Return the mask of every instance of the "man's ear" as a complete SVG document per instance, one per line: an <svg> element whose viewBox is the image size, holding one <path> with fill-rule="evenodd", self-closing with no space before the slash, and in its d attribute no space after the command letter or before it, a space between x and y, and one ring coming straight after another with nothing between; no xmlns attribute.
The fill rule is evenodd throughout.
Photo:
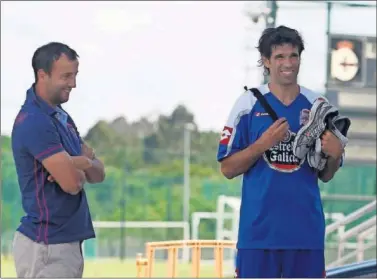
<svg viewBox="0 0 377 279"><path fill-rule="evenodd" d="M262 61L264 66L265 67L269 69L270 67L270 60L266 57L262 57Z"/></svg>
<svg viewBox="0 0 377 279"><path fill-rule="evenodd" d="M49 76L48 73L46 73L43 69L39 69L37 72L38 80L44 80Z"/></svg>

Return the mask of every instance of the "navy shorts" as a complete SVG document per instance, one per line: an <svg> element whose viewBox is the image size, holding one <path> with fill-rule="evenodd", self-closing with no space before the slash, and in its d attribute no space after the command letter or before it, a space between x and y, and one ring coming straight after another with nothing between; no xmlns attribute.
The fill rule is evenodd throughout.
<svg viewBox="0 0 377 279"><path fill-rule="evenodd" d="M325 265L324 250L274 250L252 249L240 249L237 251L236 268L236 278L325 278Z"/></svg>

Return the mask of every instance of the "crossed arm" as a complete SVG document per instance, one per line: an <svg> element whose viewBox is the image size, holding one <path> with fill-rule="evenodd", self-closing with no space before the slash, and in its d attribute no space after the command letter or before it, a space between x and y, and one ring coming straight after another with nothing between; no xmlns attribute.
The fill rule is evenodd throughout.
<svg viewBox="0 0 377 279"><path fill-rule="evenodd" d="M61 143L59 135L50 118L43 114L33 114L16 127L14 134L23 144L24 149L37 161L42 164L49 174L48 180L56 182L64 192L74 195L79 193L86 182L93 183L98 183L103 181L105 177L104 165L100 160L96 158L92 149L84 143L82 143L82 154L79 156L71 156L66 152Z"/></svg>
<svg viewBox="0 0 377 279"><path fill-rule="evenodd" d="M94 150L84 143L82 145L82 155L76 156L65 156L68 154L57 154L56 159L60 161L66 161L70 159L79 176L78 184L74 187L73 191L69 191L70 194L77 194L83 187L86 182L94 184L95 183L99 183L103 181L105 177L105 172L103 163L95 157ZM51 160L43 163L46 168L51 174L48 178L49 181L55 181L62 186L63 181L59 182L56 178L57 173L58 169L54 169L54 162Z"/></svg>
<svg viewBox="0 0 377 279"><path fill-rule="evenodd" d="M83 143L82 146L82 155L78 156L72 156L72 158L73 162L77 169L84 171L85 177L87 182L92 183L99 183L103 181L105 177L105 172L103 163L97 158L96 157L93 149L88 146L87 144Z"/></svg>

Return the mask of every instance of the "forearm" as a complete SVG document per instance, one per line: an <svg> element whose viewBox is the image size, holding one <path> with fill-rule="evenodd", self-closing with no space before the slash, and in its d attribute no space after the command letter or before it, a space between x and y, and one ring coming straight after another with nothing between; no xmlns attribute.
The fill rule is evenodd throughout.
<svg viewBox="0 0 377 279"><path fill-rule="evenodd" d="M77 156L71 156L72 161L76 169L84 171L88 168L87 165L89 164L85 161L89 159L88 158L84 156L81 155Z"/></svg>
<svg viewBox="0 0 377 279"><path fill-rule="evenodd" d="M221 164L221 170L226 178L231 179L239 175L244 173L250 169L263 154L266 149L258 140L255 143L223 160Z"/></svg>
<svg viewBox="0 0 377 279"><path fill-rule="evenodd" d="M105 177L104 165L101 161L95 158L96 159L91 160L85 156L81 155L77 156L71 156L71 157L76 168L85 172L86 177L86 181L90 183L99 183L103 181Z"/></svg>
<svg viewBox="0 0 377 279"><path fill-rule="evenodd" d="M103 163L99 160L98 159L94 159L93 161L92 159L92 166L89 168L85 170L85 172L86 178L89 183L99 183L105 180L105 172Z"/></svg>
<svg viewBox="0 0 377 279"><path fill-rule="evenodd" d="M75 191L70 194L74 195L78 194L83 188L86 181L86 176L84 172L84 171L77 169L77 174L79 178L80 183L79 184L78 189L77 187L76 191Z"/></svg>
<svg viewBox="0 0 377 279"><path fill-rule="evenodd" d="M329 157L325 168L319 173L319 177L324 183L328 182L332 179L339 168L340 166L341 161L341 157L340 157L336 159L332 157Z"/></svg>

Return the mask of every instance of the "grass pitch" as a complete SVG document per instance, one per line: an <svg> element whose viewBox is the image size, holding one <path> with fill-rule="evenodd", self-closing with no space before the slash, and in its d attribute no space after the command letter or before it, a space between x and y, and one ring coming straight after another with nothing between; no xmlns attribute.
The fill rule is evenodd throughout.
<svg viewBox="0 0 377 279"><path fill-rule="evenodd" d="M98 259L96 260L85 260L84 274L83 278L108 278L115 277L119 278L136 277L136 259L127 259L123 261L116 259ZM14 266L13 259L8 257L1 257L1 278L15 278L16 274ZM154 267L153 277L167 277L167 262L160 262L156 261ZM177 277L183 278L187 278L191 277L191 264L178 263ZM201 277L213 278L215 277L214 264L202 264L201 269ZM232 276L226 276L230 278Z"/></svg>

